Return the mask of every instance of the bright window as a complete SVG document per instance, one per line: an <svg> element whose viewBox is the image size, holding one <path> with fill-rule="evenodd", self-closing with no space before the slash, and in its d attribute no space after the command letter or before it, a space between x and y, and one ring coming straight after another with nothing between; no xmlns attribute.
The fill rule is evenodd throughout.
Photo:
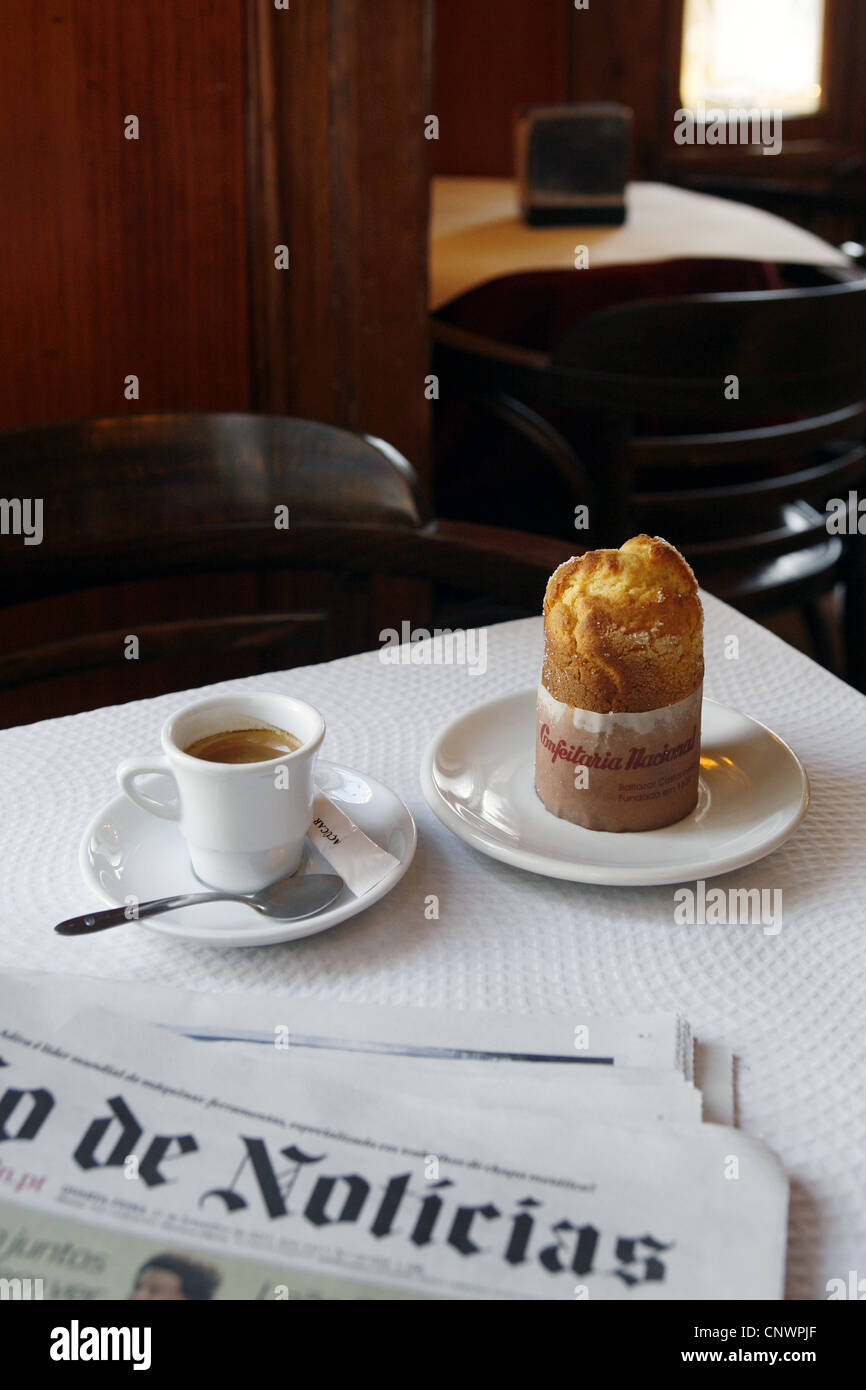
<svg viewBox="0 0 866 1390"><path fill-rule="evenodd" d="M760 108L781 109L785 115L811 115L820 109L824 18L824 0L685 0L681 72L681 97L684 107L696 110L701 102L708 108Z"/></svg>

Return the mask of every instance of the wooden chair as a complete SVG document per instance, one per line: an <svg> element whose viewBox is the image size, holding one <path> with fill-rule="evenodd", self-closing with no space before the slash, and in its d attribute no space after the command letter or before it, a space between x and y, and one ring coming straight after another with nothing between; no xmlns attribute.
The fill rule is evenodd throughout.
<svg viewBox="0 0 866 1390"><path fill-rule="evenodd" d="M307 421L264 416L170 414L89 420L0 433L0 467L6 499L43 499L43 541L30 545L10 528L1 537L4 582L0 623L0 723L17 723L243 674L332 658L379 645L382 628L430 625L432 584L496 599L523 612L539 612L547 575L573 548L547 538L433 519L411 465L386 443Z"/></svg>
<svg viewBox="0 0 866 1390"><path fill-rule="evenodd" d="M824 509L831 498L845 498L866 479L866 279L809 288L745 293L691 295L622 305L593 314L571 327L548 352L526 350L444 323L434 323L434 362L443 401L456 394L504 416L522 411L547 412L549 472L572 483L574 502L590 506L586 545L616 545L638 530L664 535L687 554L705 588L753 616L800 606L817 644L819 658L830 664L829 644L816 602L841 579L847 583L846 628L849 679L862 688L866 674L862 645L864 601L863 538L828 535ZM581 433L566 435L550 421L557 411L578 412ZM516 495L539 482L538 469L510 481Z"/></svg>

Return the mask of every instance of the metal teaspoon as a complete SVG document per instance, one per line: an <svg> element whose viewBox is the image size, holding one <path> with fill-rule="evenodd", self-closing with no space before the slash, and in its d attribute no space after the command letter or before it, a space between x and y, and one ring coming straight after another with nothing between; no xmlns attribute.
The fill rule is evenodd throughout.
<svg viewBox="0 0 866 1390"><path fill-rule="evenodd" d="M264 915L283 920L301 919L316 914L331 904L342 890L343 880L335 874L310 874L287 878L249 895L240 895L217 891L174 895L138 904L134 909L129 906L112 908L67 919L54 927L57 933L68 936L88 934L194 904L221 901L243 903Z"/></svg>

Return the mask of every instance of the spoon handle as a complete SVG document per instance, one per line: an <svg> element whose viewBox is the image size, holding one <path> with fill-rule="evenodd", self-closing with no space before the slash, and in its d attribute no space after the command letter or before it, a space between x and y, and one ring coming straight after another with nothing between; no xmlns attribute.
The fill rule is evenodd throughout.
<svg viewBox="0 0 866 1390"><path fill-rule="evenodd" d="M192 904L226 900L243 902L248 900L218 891L209 892L175 895L141 903L112 908L67 919L56 926L55 931L62 935L71 936L93 933L118 925Z"/></svg>

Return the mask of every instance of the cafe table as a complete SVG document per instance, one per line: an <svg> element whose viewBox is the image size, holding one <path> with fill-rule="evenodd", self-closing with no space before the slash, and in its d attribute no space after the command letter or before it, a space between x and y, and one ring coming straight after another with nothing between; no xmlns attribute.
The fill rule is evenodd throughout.
<svg viewBox="0 0 866 1390"><path fill-rule="evenodd" d="M321 709L328 724L323 756L373 775L403 797L418 822L419 840L414 862L389 896L331 931L274 947L221 949L170 939L136 923L94 936L63 939L52 932L55 922L95 906L78 873L78 843L89 820L116 794L115 767L126 756L157 751L159 727L186 692L0 731L2 870L0 881L0 967L100 977L109 1008L114 981L154 982L214 994L251 991L416 1007L555 1013L581 1020L593 1012L682 1011L703 1043L724 1045L735 1053L739 1125L767 1142L783 1162L791 1184L787 1295L794 1298L824 1298L828 1279L866 1276L866 843L866 699L764 629L713 598L706 597L706 694L765 723L800 755L811 780L812 804L794 837L764 860L713 881L722 887L783 889L783 922L776 936L758 925L690 926L674 924L674 887L624 888L592 886L534 875L486 857L449 833L428 808L422 795L418 768L430 737L463 709L537 684L542 638L540 619L514 621L486 629L486 671L455 665L386 665L375 651L324 664L225 683L211 690L266 688L298 696ZM438 901L438 919L425 910L433 894Z"/></svg>
<svg viewBox="0 0 866 1390"><path fill-rule="evenodd" d="M823 267L851 267L843 252L789 221L749 205L658 182L631 182L626 189L627 220L621 227L579 226L528 227L519 217L517 186L513 179L440 177L432 180L429 249L428 306L431 313L475 287L498 278L539 270L574 269L576 248L585 247L589 268L680 259L714 259L807 264Z"/></svg>

